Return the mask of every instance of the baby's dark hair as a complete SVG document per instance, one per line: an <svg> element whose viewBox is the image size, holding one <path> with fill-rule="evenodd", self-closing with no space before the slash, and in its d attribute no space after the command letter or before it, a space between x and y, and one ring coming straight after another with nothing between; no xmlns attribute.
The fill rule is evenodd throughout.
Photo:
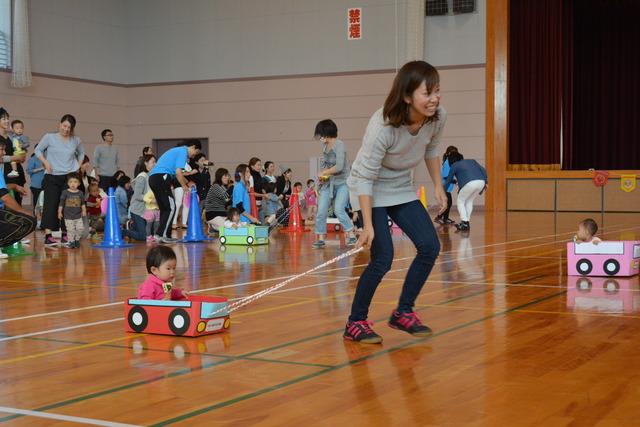
<svg viewBox="0 0 640 427"><path fill-rule="evenodd" d="M239 216L240 212L239 209L234 207L230 207L227 212L227 218L228 220L232 220L234 215L238 214Z"/></svg>
<svg viewBox="0 0 640 427"><path fill-rule="evenodd" d="M300 182L295 182L293 186L295 187L299 186L302 187L302 183Z"/></svg>
<svg viewBox="0 0 640 427"><path fill-rule="evenodd" d="M307 185L307 187L310 183L314 183L316 182L312 179L308 179L306 183Z"/></svg>
<svg viewBox="0 0 640 427"><path fill-rule="evenodd" d="M172 260L177 260L176 254L170 247L166 246L159 245L152 248L148 253L146 259L146 267L149 274L151 274L151 268L154 267L159 268L161 264L167 261Z"/></svg>
<svg viewBox="0 0 640 427"><path fill-rule="evenodd" d="M591 236L595 236L598 230L598 226L596 222L596 221L591 218L588 218L581 221L580 225L584 226L586 230L590 233Z"/></svg>

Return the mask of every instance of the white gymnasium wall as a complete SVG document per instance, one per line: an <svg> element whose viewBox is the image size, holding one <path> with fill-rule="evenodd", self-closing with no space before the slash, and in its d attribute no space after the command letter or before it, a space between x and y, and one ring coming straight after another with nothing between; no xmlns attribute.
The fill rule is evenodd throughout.
<svg viewBox="0 0 640 427"><path fill-rule="evenodd" d="M341 0L184 0L179 2L168 0L138 0L127 4L131 32L130 45L130 72L128 81L132 83L213 79L387 69L395 68L395 0L361 0L357 2ZM347 7L363 7L363 40L347 41ZM403 21L406 0L398 0L398 20Z"/></svg>
<svg viewBox="0 0 640 427"><path fill-rule="evenodd" d="M475 13L465 14L425 17L425 60L436 66L446 66L470 64L484 64L486 60L486 0L476 0L476 9Z"/></svg>
<svg viewBox="0 0 640 427"><path fill-rule="evenodd" d="M32 70L38 73L109 82L126 83L129 73L128 30L126 20L126 6L131 1L123 0L29 0L29 18Z"/></svg>

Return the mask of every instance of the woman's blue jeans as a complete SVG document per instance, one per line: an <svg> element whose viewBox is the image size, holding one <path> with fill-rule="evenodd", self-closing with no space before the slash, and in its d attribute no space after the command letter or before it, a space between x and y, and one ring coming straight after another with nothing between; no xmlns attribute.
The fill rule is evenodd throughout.
<svg viewBox="0 0 640 427"><path fill-rule="evenodd" d="M434 265L440 250L440 243L430 217L420 201L416 200L404 204L386 207L376 207L372 209L372 219L374 231L374 239L371 245L371 252L370 261L359 279L353 301L349 321L367 320L369 307L377 287L385 274L390 270L394 255L393 244L387 216L391 218L411 240L417 249L417 254L409 268L404 282L397 309L400 312L412 312L416 300Z"/></svg>
<svg viewBox="0 0 640 427"><path fill-rule="evenodd" d="M346 211L346 207L349 201L349 192L346 183L338 185L323 185L318 191L318 212L316 216L315 229L315 234L326 234L327 230L326 224L328 213L332 198L334 201L334 212L341 224L344 231L349 233L353 228L353 224Z"/></svg>
<svg viewBox="0 0 640 427"><path fill-rule="evenodd" d="M138 241L146 241L146 220L138 215L131 213L131 218L133 222L133 227L129 230L124 230L124 235Z"/></svg>

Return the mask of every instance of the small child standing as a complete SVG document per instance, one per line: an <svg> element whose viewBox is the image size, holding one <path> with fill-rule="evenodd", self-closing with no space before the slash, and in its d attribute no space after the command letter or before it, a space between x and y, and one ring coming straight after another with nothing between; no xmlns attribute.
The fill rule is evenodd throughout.
<svg viewBox="0 0 640 427"><path fill-rule="evenodd" d="M22 121L18 120L11 121L12 134L9 136L12 142L14 155L20 155L24 154L29 146L29 138L23 134L24 130L24 125ZM11 168L13 170L6 175L11 178L15 178L19 176L19 174L17 162L11 162Z"/></svg>
<svg viewBox="0 0 640 427"><path fill-rule="evenodd" d="M82 217L87 216L86 205L83 192L79 190L80 182L80 176L76 173L72 173L68 175L67 181L68 189L63 190L60 199L58 210L58 217L60 220L64 219L67 232L68 239L67 248L79 248L80 244L79 240L84 228Z"/></svg>
<svg viewBox="0 0 640 427"><path fill-rule="evenodd" d="M138 290L138 299L163 300L187 300L188 294L173 285L176 270L177 258L175 252L170 248L166 246L154 246L148 253L146 259L146 267L149 274L147 278L140 286Z"/></svg>
<svg viewBox="0 0 640 427"><path fill-rule="evenodd" d="M128 191L131 186L131 179L125 175L121 175L117 181L117 187L115 191L115 198L120 225L126 225L128 218L128 203L129 205Z"/></svg>
<svg viewBox="0 0 640 427"><path fill-rule="evenodd" d="M160 211L154 194L152 190L150 190L144 195L145 209L143 216L146 222L146 228L147 242L152 243L156 242L155 236L157 233L160 217Z"/></svg>
<svg viewBox="0 0 640 427"><path fill-rule="evenodd" d="M241 218L239 209L233 207L228 209L227 214L227 218L224 223L224 228L231 228L246 227L249 223L241 221Z"/></svg>
<svg viewBox="0 0 640 427"><path fill-rule="evenodd" d="M588 243L599 244L602 240L594 235L598 232L598 226L595 220L588 218L578 223L578 231L574 238L574 242L579 243Z"/></svg>
<svg viewBox="0 0 640 427"><path fill-rule="evenodd" d="M88 190L89 194L86 201L86 207L90 231L89 231L91 236L95 235L99 227L103 226L101 216L102 212L101 207L102 198L100 195L100 189L97 182L94 181L89 184Z"/></svg>
<svg viewBox="0 0 640 427"><path fill-rule="evenodd" d="M315 222L315 217L317 213L317 192L315 188L315 182L312 178L307 181L307 188L304 194L306 205L306 220L310 223Z"/></svg>

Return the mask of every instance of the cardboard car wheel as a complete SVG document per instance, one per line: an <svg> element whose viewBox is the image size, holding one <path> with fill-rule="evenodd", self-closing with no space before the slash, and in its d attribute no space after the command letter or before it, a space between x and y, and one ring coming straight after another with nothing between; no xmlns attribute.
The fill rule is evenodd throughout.
<svg viewBox="0 0 640 427"><path fill-rule="evenodd" d="M230 318L228 318L224 321L223 328L224 329L229 329L231 321L230 322Z"/></svg>
<svg viewBox="0 0 640 427"><path fill-rule="evenodd" d="M251 236L247 236L246 240L249 245L253 244L254 242L254 238Z"/></svg>
<svg viewBox="0 0 640 427"><path fill-rule="evenodd" d="M129 312L128 317L128 323L132 330L136 332L141 332L145 330L147 326L148 322L148 315L146 311L141 307L136 306L132 308Z"/></svg>
<svg viewBox="0 0 640 427"><path fill-rule="evenodd" d="M185 309L178 308L171 312L168 318L168 322L170 330L176 335L182 335L189 329L190 323L190 318L188 313Z"/></svg>
<svg viewBox="0 0 640 427"><path fill-rule="evenodd" d="M616 294L618 293L620 289L620 285L619 284L616 280L612 279L608 279L604 282L603 287L603 289L605 293L610 294Z"/></svg>
<svg viewBox="0 0 640 427"><path fill-rule="evenodd" d="M586 278L580 278L576 283L576 287L579 292L590 292L592 288L592 284L590 280Z"/></svg>
<svg viewBox="0 0 640 427"><path fill-rule="evenodd" d="M341 230L341 225L339 224L335 224L334 226L334 230L337 232Z"/></svg>
<svg viewBox="0 0 640 427"><path fill-rule="evenodd" d="M583 258L578 260L576 264L576 268L579 273L583 275L587 275L592 271L593 267L591 261L585 258Z"/></svg>
<svg viewBox="0 0 640 427"><path fill-rule="evenodd" d="M620 271L620 265L618 261L614 259L608 259L604 262L603 267L603 269L606 274L612 276L616 274Z"/></svg>
<svg viewBox="0 0 640 427"><path fill-rule="evenodd" d="M221 236L219 239L219 240L221 244L225 244L227 240L225 236Z"/></svg>

